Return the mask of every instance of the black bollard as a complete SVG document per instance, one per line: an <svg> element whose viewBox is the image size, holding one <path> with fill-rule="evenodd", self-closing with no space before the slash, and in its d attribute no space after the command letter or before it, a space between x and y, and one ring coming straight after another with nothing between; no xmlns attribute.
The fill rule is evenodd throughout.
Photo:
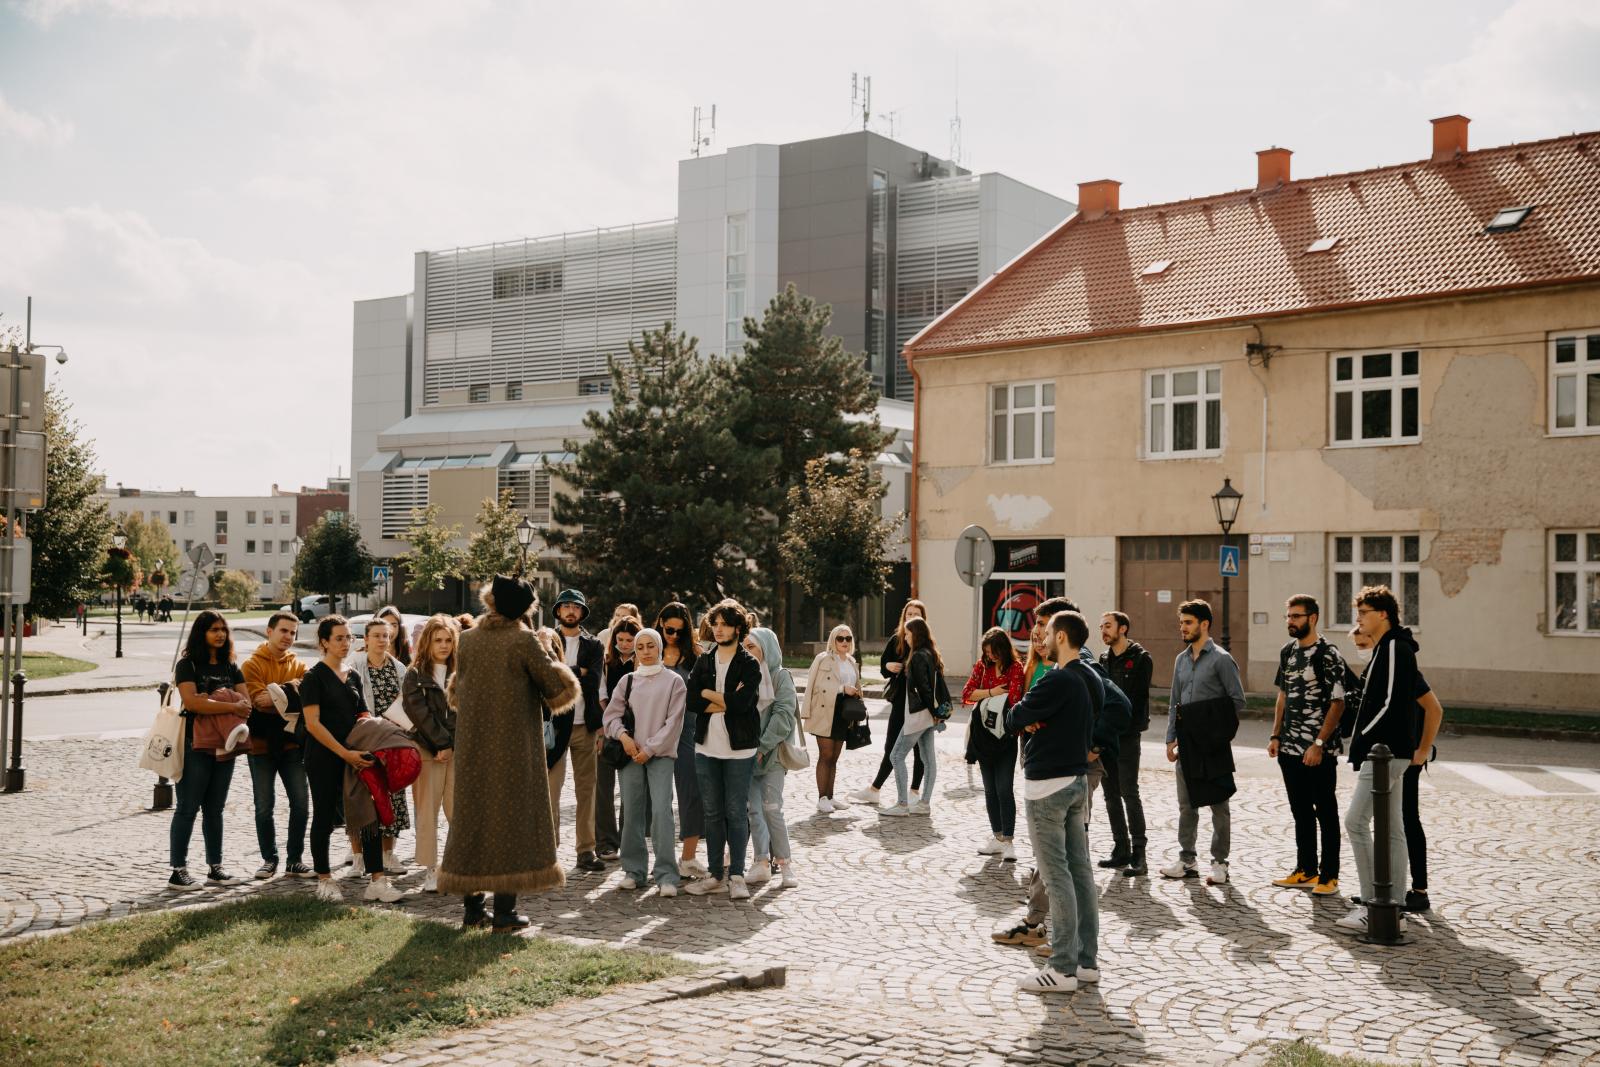
<svg viewBox="0 0 1600 1067"><path fill-rule="evenodd" d="M1374 870L1373 899L1366 902L1369 929L1363 940L1377 945L1393 945L1405 943L1406 939L1401 928L1401 904L1394 899L1391 859L1391 841L1393 835L1403 831L1391 816L1390 798L1396 786L1391 775L1392 753L1384 744L1377 744L1367 754L1373 766L1374 844Z"/></svg>
<svg viewBox="0 0 1600 1067"><path fill-rule="evenodd" d="M22 765L22 737L24 706L24 690L26 675L24 671L18 670L12 675L13 711L11 742L11 764L5 771L3 789L5 793L21 792L25 787L25 770ZM4 709L0 707L0 714L4 714Z"/></svg>
<svg viewBox="0 0 1600 1067"><path fill-rule="evenodd" d="M172 785L166 777L158 775L158 781L154 787L151 811L160 811L170 809L173 804L174 797ZM163 682L158 690L162 707L164 706L170 686L168 682Z"/></svg>

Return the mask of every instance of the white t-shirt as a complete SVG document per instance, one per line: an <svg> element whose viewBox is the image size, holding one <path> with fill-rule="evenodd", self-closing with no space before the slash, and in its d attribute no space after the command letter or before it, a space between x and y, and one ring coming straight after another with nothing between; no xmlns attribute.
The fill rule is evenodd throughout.
<svg viewBox="0 0 1600 1067"><path fill-rule="evenodd" d="M563 635L565 654L565 664L573 669L575 676L577 673L577 667L580 637ZM573 710L574 720L580 723L585 710L585 705L582 690L582 679L580 678L579 691Z"/></svg>
<svg viewBox="0 0 1600 1067"><path fill-rule="evenodd" d="M714 758L730 760L750 758L758 754L758 748L732 749L727 729L725 712L707 715L707 731L705 741L696 744L696 753ZM729 661L723 661L718 655L715 661L715 688L718 693L724 692ZM711 655L716 656L715 650Z"/></svg>
<svg viewBox="0 0 1600 1067"><path fill-rule="evenodd" d="M1025 780L1024 789L1024 800L1040 800L1048 797L1066 788L1083 776L1066 776L1039 780Z"/></svg>
<svg viewBox="0 0 1600 1067"><path fill-rule="evenodd" d="M446 668L444 664L436 663L433 668L433 676L435 681L441 688L445 685L447 677Z"/></svg>

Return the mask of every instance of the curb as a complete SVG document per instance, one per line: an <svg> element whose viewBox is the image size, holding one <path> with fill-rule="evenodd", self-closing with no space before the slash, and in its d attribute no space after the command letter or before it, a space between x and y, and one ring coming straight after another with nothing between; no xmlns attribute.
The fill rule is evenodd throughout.
<svg viewBox="0 0 1600 1067"><path fill-rule="evenodd" d="M161 681L150 681L142 683L96 687L87 687L47 690L43 691L29 690L25 693L28 699L74 695L91 695L101 693L147 691L154 692L160 685Z"/></svg>

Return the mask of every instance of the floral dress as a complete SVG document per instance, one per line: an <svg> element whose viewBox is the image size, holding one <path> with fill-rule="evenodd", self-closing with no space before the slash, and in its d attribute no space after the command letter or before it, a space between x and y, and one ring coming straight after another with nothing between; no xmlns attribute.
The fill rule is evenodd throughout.
<svg viewBox="0 0 1600 1067"><path fill-rule="evenodd" d="M401 681L396 663L392 660L381 667L370 669L370 678L375 707L381 709L390 707L399 697L401 692ZM411 824L405 791L389 793L395 816L393 824L383 828L383 835L391 839L398 838L401 831L411 828Z"/></svg>

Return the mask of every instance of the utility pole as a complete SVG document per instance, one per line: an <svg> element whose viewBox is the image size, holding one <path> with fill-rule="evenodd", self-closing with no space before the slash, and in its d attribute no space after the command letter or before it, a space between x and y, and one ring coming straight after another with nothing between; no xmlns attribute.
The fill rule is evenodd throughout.
<svg viewBox="0 0 1600 1067"><path fill-rule="evenodd" d="M3 425L0 429L0 449L3 453L3 542L0 546L0 615L4 624L4 633L0 637L0 760L5 756L5 718L10 711L14 683L16 705L10 733L10 764L4 773L3 792L20 792L25 786L25 772L21 764L22 690L26 677L21 665L20 607L13 584L16 556L16 530L18 514L16 508L17 454L22 417L22 375L27 365L13 346L2 369L9 377L9 410L3 414ZM30 295L27 305L23 354L31 353L32 299Z"/></svg>

